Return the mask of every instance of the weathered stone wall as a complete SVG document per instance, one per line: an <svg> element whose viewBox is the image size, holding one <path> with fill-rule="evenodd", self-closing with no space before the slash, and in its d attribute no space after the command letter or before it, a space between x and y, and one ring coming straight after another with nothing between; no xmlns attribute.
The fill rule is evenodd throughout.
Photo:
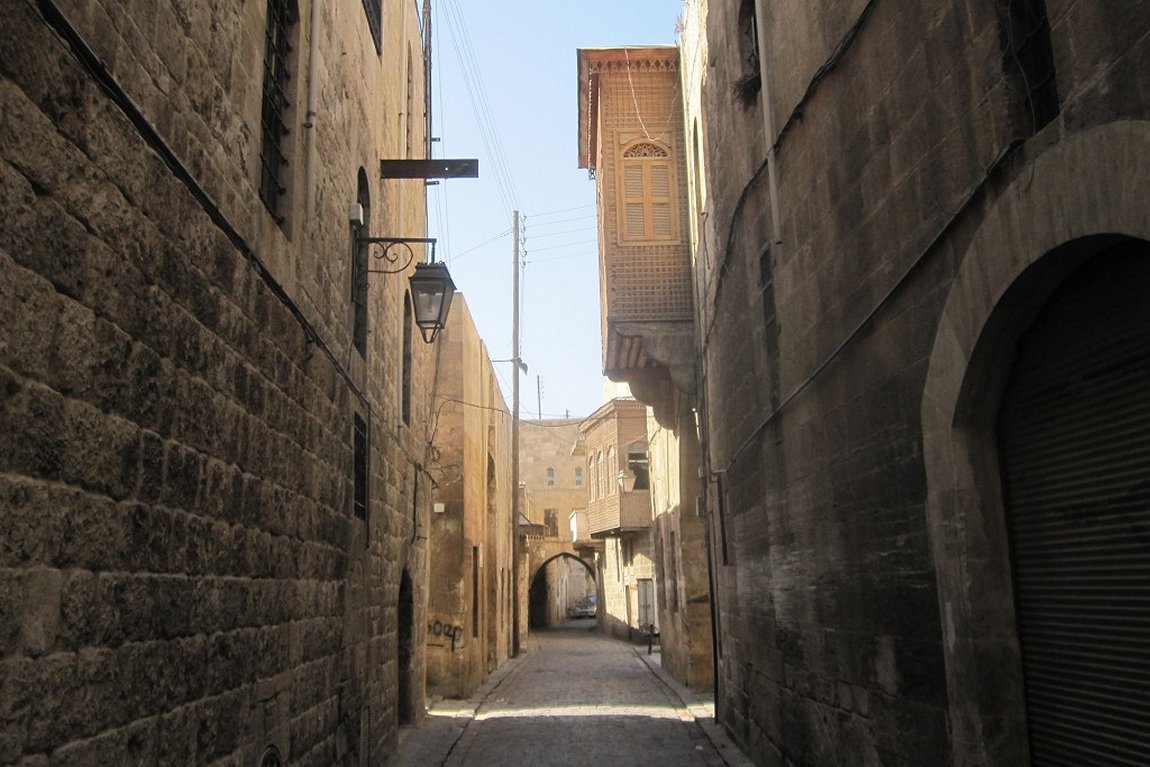
<svg viewBox="0 0 1150 767"><path fill-rule="evenodd" d="M350 352L350 248L346 205L355 199L357 166L374 179L379 158L394 153L397 129L365 110L407 77L376 55L359 4L320 14L318 85L328 123L318 123L315 212L304 211L304 173L293 170L286 224L277 227L256 196L264 6L257 3L53 3L103 64L121 102L113 101L30 3L4 0L0 65L0 287L2 400L0 410L0 762L37 764L216 763L252 765L268 745L296 764L359 764L379 760L395 737L397 719L422 712L422 650L404 656L400 643L423 647L426 557L415 527L426 525L427 389L416 385L410 426L400 422L403 279L372 282L373 320L366 364ZM370 426L369 507L366 522L353 517L353 416ZM384 217L383 191L375 180L373 229L422 233L423 203L411 187L402 214ZM420 51L417 20L404 2L386 2L388 40ZM296 110L303 102L309 7L303 7L294 79ZM398 631L401 573L413 580L409 625ZM431 372L428 350L416 339L412 375L417 383ZM294 168L306 166L302 134L288 141ZM304 132L302 112L291 115L293 132ZM341 92L370 96L340 103Z"/></svg>
<svg viewBox="0 0 1150 767"><path fill-rule="evenodd" d="M1150 49L1145 43L1150 18L1143 3L1047 2L1061 112L1051 124L1031 137L1005 71L994 2L907 6L861 1L832 6L790 1L765 4L770 75L761 92L743 100L732 89L744 70L737 38L739 2L703 3L709 47L701 112L706 115L706 227L697 257L708 462L715 491L709 496L720 605L720 718L763 764L945 764L952 760L944 635L927 516L920 405L929 356L949 284L985 213L1014 180L1027 178L1041 152L1095 125L1147 117L1150 89L1143 76ZM779 222L771 222L771 193L763 132L765 101L773 111ZM983 669L1008 669L1018 658L1006 652ZM1002 751L992 763L1013 764L1018 752ZM958 706L969 711L990 702L965 700Z"/></svg>
<svg viewBox="0 0 1150 767"><path fill-rule="evenodd" d="M485 346L479 336L462 293L454 301L448 326L441 335L436 392L435 461L432 472L436 483L435 500L444 504L444 511L432 515L430 538L430 583L427 646L427 684L429 694L462 698L470 695L490 672L510 658L512 625L511 420Z"/></svg>
<svg viewBox="0 0 1150 767"><path fill-rule="evenodd" d="M651 532L655 555L657 606L663 667L682 683L696 689L710 689L713 685L712 627L705 522L696 511L696 501L701 495L699 443L690 399L677 393L667 398L673 403L666 426L648 409L648 433L652 486L651 493L654 515Z"/></svg>

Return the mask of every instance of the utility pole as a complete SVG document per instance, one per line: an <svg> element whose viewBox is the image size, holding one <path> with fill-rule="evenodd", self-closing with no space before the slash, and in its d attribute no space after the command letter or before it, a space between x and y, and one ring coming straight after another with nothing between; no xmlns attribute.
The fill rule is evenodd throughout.
<svg viewBox="0 0 1150 767"><path fill-rule="evenodd" d="M519 210L514 210L513 218L513 366L512 461L512 486L513 574L513 605L512 656L518 656L521 642L520 631L520 561L522 553L520 545L519 520L520 516L519 485L520 394L519 389L520 370L519 295Z"/></svg>
<svg viewBox="0 0 1150 767"><path fill-rule="evenodd" d="M537 374L537 416L539 420L542 420L541 395L542 391L541 381L541 377Z"/></svg>

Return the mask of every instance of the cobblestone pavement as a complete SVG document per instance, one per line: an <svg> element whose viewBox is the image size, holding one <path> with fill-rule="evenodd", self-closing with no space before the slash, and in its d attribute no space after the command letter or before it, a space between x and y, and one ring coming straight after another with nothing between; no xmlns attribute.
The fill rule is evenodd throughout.
<svg viewBox="0 0 1150 767"><path fill-rule="evenodd" d="M714 723L710 699L687 691L668 677L646 650L596 634L593 623L582 621L531 634L525 644L527 652L495 672L472 698L466 701L442 701L432 706L426 719L417 727L405 729L389 767L471 767L535 765L656 765L660 767L742 767L750 764Z"/></svg>

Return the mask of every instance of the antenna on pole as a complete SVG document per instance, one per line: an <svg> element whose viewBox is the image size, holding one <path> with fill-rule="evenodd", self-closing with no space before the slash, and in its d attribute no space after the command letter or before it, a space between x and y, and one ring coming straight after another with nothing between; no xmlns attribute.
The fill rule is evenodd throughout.
<svg viewBox="0 0 1150 767"><path fill-rule="evenodd" d="M542 420L542 413L541 400L542 392L541 377L537 374L537 413L539 420Z"/></svg>

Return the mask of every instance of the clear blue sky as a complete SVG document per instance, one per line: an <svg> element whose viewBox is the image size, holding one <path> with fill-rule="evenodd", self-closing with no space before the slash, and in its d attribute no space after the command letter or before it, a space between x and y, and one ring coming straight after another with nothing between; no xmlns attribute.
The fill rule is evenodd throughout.
<svg viewBox="0 0 1150 767"><path fill-rule="evenodd" d="M464 294L493 360L512 357L512 267L511 210L520 209L526 232L526 267L522 277L522 358L530 370L521 380L521 408L524 419L537 417L536 375L542 379L542 417L586 416L601 404L602 382L594 183L577 164L577 48L673 43L682 0L596 0L576 2L433 0L433 133L442 139L434 147L435 157L479 157L480 179L449 180L428 188L430 231L439 238L438 259L446 260L458 289ZM495 363L510 407L512 365Z"/></svg>

